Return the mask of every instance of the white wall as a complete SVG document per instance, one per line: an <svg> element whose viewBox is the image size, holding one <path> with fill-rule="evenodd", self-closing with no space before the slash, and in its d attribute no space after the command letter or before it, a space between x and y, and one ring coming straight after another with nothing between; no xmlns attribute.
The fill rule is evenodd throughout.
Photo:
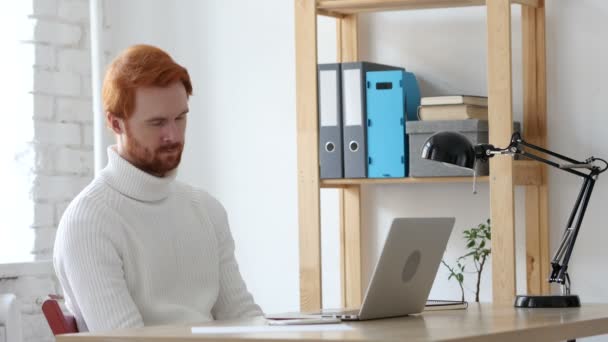
<svg viewBox="0 0 608 342"><path fill-rule="evenodd" d="M278 0L258 2L242 1L181 1L177 7L173 2L142 0L106 0L107 18L110 28L105 42L111 54L131 44L144 42L156 44L166 49L190 69L196 94L192 98L185 156L180 179L205 188L220 198L228 210L242 271L251 290L266 312L294 309L298 306L298 271L296 162L293 1ZM558 2L547 1L548 106L549 148L581 159L591 155L608 157L602 90L608 68L604 65L608 50L600 34L608 28L605 18L608 3L598 0L581 3L563 0ZM418 75L423 95L450 93L486 94L486 53L485 14L483 8L384 13L363 16L361 20L361 58L404 66ZM488 185L480 185L478 195L472 195L470 184L363 186L363 240L364 274L367 281L392 216L457 216L457 228L452 237L446 257L451 260L463 253L461 231L482 221L489 216ZM573 289L585 301L608 301L608 297L602 290L603 274L599 273L607 252L602 246L606 236L601 209L606 200L608 183L598 182L571 265ZM550 169L550 214L552 251L556 245L579 185L579 179ZM323 212L325 255L337 255L337 211L335 191L323 191ZM518 7L513 7L515 15L513 32L514 108L516 118L521 119L521 39ZM321 22L319 57L322 62L335 58L333 25L329 19ZM458 290L442 269L430 295L436 298L458 298ZM339 269L335 260L325 265L324 277L334 279L326 288L325 305L338 304L337 282ZM523 224L523 192L518 188L516 195L518 232ZM488 268L481 298L486 302L492 297ZM518 234L518 245L524 247L522 234ZM524 273L522 257L517 274ZM472 290L473 280L471 275L467 285ZM522 291L526 284L520 280L518 287Z"/></svg>
<svg viewBox="0 0 608 342"><path fill-rule="evenodd" d="M299 308L297 262L298 264L295 136L293 50L293 17L292 3L288 1L258 2L234 1L182 1L178 7L167 1L106 1L106 19L110 27L106 45L112 55L129 45L137 43L155 44L169 51L177 61L187 67L193 80L194 94L191 100L185 152L179 178L207 190L219 198L228 211L242 272L255 298L267 312Z"/></svg>
<svg viewBox="0 0 608 342"><path fill-rule="evenodd" d="M549 7L548 25L551 33L547 36L548 54L548 76L549 146L557 151L583 158L592 155L604 158L608 155L608 136L606 132L608 125L604 100L606 93L604 83L608 76L608 46L599 33L608 30L608 24L605 19L608 12L608 3L601 1L586 1L583 7L575 1L568 1L559 6ZM603 243L608 236L604 207L608 201L608 179L604 176L597 183L572 259L570 272L574 282L573 289L581 295L581 300L588 302L608 302L608 296L605 291L606 274L600 271L605 267L608 251ZM552 231L557 232L566 221L581 183L577 178L557 171L550 173L551 196L550 207ZM558 234L552 234L552 247L558 243Z"/></svg>

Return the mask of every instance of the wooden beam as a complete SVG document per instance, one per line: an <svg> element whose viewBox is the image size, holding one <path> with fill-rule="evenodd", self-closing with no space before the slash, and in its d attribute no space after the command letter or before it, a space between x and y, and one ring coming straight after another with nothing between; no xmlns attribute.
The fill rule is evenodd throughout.
<svg viewBox="0 0 608 342"><path fill-rule="evenodd" d="M343 18L345 15L346 14L338 13L337 13L330 11L319 9L317 12L318 16L319 15L336 18L339 19Z"/></svg>
<svg viewBox="0 0 608 342"><path fill-rule="evenodd" d="M360 238L361 216L361 202L360 185L352 185L340 190L340 197L341 215L340 219L341 253L341 279L342 305L345 307L360 307L362 299L361 258L361 242ZM350 15L338 20L337 21L337 50L338 61L343 62L350 62L358 60L358 19L357 15Z"/></svg>
<svg viewBox="0 0 608 342"><path fill-rule="evenodd" d="M539 0L538 7L535 11L536 15L536 56L537 64L536 68L537 92L537 112L539 145L547 147L547 106L546 73L546 42L545 29L546 27L545 0ZM540 243L541 253L540 270L541 274L547 276L550 272L550 249L549 245L550 241L548 205L549 193L548 184L547 167L543 165L541 169L541 174L543 182L539 189L540 231ZM549 284L546 280L541 283L541 294L550 294L550 288Z"/></svg>
<svg viewBox="0 0 608 342"><path fill-rule="evenodd" d="M522 7L522 36L524 99L524 138L529 142L539 146L546 147L546 75L544 21L544 8L540 2L541 8ZM529 294L548 294L549 288L547 280L550 270L550 258L548 248L549 241L548 224L548 190L546 180L547 167L542 164L539 168L541 183L535 186L526 187L526 249L527 271L527 289Z"/></svg>
<svg viewBox="0 0 608 342"><path fill-rule="evenodd" d="M541 285L546 276L541 273L540 262L541 264L540 235L540 212L539 207L540 201L539 186L527 186L525 192L525 218L526 236L525 240L526 246L526 272L527 294L542 294Z"/></svg>
<svg viewBox="0 0 608 342"><path fill-rule="evenodd" d="M392 184L412 184L445 183L473 183L473 177L407 177L405 178L373 178L339 179L327 179L321 181L321 188L340 188L349 187L355 185L369 185ZM485 176L477 177L477 182L482 183L488 182L489 177Z"/></svg>
<svg viewBox="0 0 608 342"><path fill-rule="evenodd" d="M534 8L522 7L522 34L523 74L523 104L524 138L531 143L538 144L539 138L537 117L536 56L536 17ZM540 294L543 277L540 266L541 260L540 239L540 201L539 186L527 186L525 192L526 257L526 281L528 294Z"/></svg>
<svg viewBox="0 0 608 342"><path fill-rule="evenodd" d="M499 157L490 159L490 202L492 225L492 264L493 302L499 304L512 304L514 299L516 286L515 271L515 233L514 210L514 184L513 159L508 157ZM511 5L510 0L493 0L487 2L488 68L489 132L489 143L498 146L508 146L512 132L512 84L511 61Z"/></svg>
<svg viewBox="0 0 608 342"><path fill-rule="evenodd" d="M412 10L442 8L467 7L472 6L482 6L486 4L486 0L321 0L317 2L317 7L321 13L325 15L329 13L333 16L344 14L352 14L364 12L389 11L402 10ZM514 0L511 2L528 7L538 7L540 0Z"/></svg>
<svg viewBox="0 0 608 342"><path fill-rule="evenodd" d="M405 178L369 178L347 179L327 179L321 181L321 188L340 188L349 187L353 185L360 185L367 184L371 185L388 184L415 184L438 183L473 183L473 177L407 177ZM543 165L535 161L523 160L515 160L514 165L513 176L515 185L520 185L527 186L534 185L539 186L544 184L542 175ZM489 176L480 176L476 181L480 183L484 183L489 181Z"/></svg>
<svg viewBox="0 0 608 342"><path fill-rule="evenodd" d="M513 181L514 185L521 185L525 186L536 185L541 185L543 180L541 172L544 166L538 162L534 161L524 160L514 160Z"/></svg>
<svg viewBox="0 0 608 342"><path fill-rule="evenodd" d="M304 311L319 310L322 304L321 269L320 216L320 203L318 145L317 84L317 43L316 39L317 21L315 0L295 0L296 84L297 143L298 191L298 209L300 268L300 309Z"/></svg>
<svg viewBox="0 0 608 342"><path fill-rule="evenodd" d="M550 272L549 237L548 230L548 199L547 185L531 186L526 187L526 254L527 294L550 294L550 287L547 279Z"/></svg>
<svg viewBox="0 0 608 342"><path fill-rule="evenodd" d="M540 271L542 280L541 285L541 294L547 295L551 294L550 284L547 280L551 269L550 261L551 257L550 252L550 243L549 220L548 199L549 195L548 190L548 185L545 183L539 187L539 212L540 228L539 232L540 236L540 251L541 261L539 262L540 266Z"/></svg>
<svg viewBox="0 0 608 342"><path fill-rule="evenodd" d="M543 0L512 0L513 3L516 3L522 5L522 7L538 8L543 6Z"/></svg>
<svg viewBox="0 0 608 342"><path fill-rule="evenodd" d="M473 6L480 6L484 4L485 0L319 0L317 6L321 10L331 11L335 13L352 14L360 12L364 12L390 10L411 10L418 9L443 8Z"/></svg>
<svg viewBox="0 0 608 342"><path fill-rule="evenodd" d="M358 39L358 15L347 15L337 21L337 60L340 62L353 62L358 60L358 50L359 46Z"/></svg>
<svg viewBox="0 0 608 342"><path fill-rule="evenodd" d="M345 188L341 190L342 195L341 206L341 250L342 260L341 264L342 294L342 305L345 307L358 307L361 305L363 292L361 272L361 234L360 230L361 224L361 194L359 185L353 185Z"/></svg>

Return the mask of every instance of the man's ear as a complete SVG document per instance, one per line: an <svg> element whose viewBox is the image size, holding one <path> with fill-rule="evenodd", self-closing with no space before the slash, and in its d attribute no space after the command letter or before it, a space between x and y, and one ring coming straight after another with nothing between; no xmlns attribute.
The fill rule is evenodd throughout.
<svg viewBox="0 0 608 342"><path fill-rule="evenodd" d="M123 119L116 116L116 114L107 111L106 116L106 125L116 134L123 134L124 132L124 123Z"/></svg>

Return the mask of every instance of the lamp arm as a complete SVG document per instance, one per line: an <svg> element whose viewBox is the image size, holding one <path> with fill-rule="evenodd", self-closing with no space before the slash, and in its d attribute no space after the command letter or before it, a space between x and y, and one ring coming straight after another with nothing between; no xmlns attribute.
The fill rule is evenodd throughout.
<svg viewBox="0 0 608 342"><path fill-rule="evenodd" d="M578 176L583 178L584 181L570 216L559 247L551 261L552 271L548 281L551 283L557 283L562 285L564 294L569 294L570 290L570 279L567 271L569 262L576 239L586 211L593 188L598 175L608 169L608 162L600 158L591 157L583 162L562 155L524 141L519 132L515 132L512 136L509 146L503 149L497 148L492 145L486 144L482 144L475 146L474 151L478 159L486 160L498 154L522 155L527 158L538 161ZM567 162L567 164L560 164L538 155L529 152L526 150L534 150L561 160ZM602 169L592 163L598 160L602 162L606 165ZM574 169L577 168L588 169L589 173L585 173ZM576 218L576 223L572 226Z"/></svg>
<svg viewBox="0 0 608 342"><path fill-rule="evenodd" d="M475 146L475 151L477 158L485 160L492 157L497 154L508 154L513 155L517 154L543 163L584 178L590 177L591 173L587 174L573 169L576 168L582 168L590 170L597 169L598 173L602 172L608 167L608 163L601 159L592 157L589 158L585 161L579 161L557 153L524 141L519 132L516 132L512 135L510 145L503 149L497 148L489 144L483 144ZM522 147L529 149L535 150L562 160L569 164L560 164L538 155L526 151ZM592 161L599 160L606 163L606 167L600 170L599 167L593 165Z"/></svg>
<svg viewBox="0 0 608 342"><path fill-rule="evenodd" d="M564 294L569 294L570 290L570 280L567 271L569 262L574 246L577 237L588 205L595 182L595 177L590 177L585 179L580 192L570 216L566 229L564 232L560 245L551 262L552 270L549 280L550 284L553 282L564 285L563 290ZM576 224L572 225L576 215Z"/></svg>
<svg viewBox="0 0 608 342"><path fill-rule="evenodd" d="M585 164L585 162L578 161L574 159L568 157L546 149L539 146L534 145L524 141L519 132L515 132L512 136L511 141L511 145L515 144L517 146L522 145L536 150L541 152L555 157L568 162L572 164Z"/></svg>

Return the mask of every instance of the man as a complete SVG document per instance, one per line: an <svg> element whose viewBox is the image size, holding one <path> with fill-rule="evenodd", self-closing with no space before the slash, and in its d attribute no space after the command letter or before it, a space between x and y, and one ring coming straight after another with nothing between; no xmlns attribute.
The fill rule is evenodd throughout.
<svg viewBox="0 0 608 342"><path fill-rule="evenodd" d="M68 309L74 314L80 331L96 331L127 327L204 321L261 315L261 310L254 302L240 274L234 253L234 244L228 225L226 213L221 204L207 193L174 180L183 149L188 109L188 99L193 90L187 70L174 62L167 53L153 46L139 45L127 49L112 62L105 76L103 87L103 101L108 126L116 136L116 145L108 147L108 164L101 172L69 205L60 222L54 248L54 266L64 292Z"/></svg>

